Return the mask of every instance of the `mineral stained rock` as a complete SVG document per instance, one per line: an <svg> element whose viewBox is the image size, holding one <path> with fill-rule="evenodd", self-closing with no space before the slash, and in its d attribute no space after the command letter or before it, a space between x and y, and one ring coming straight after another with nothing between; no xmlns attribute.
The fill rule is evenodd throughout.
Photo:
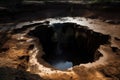
<svg viewBox="0 0 120 80"><path fill-rule="evenodd" d="M110 4L107 8L104 4L98 5L106 7L101 9L98 7L95 8L96 4L91 5L91 4L87 5L83 4L80 5L71 3L44 3L46 4L41 3L33 4L29 3L25 3L16 7L12 10L10 10L6 6L4 10L0 8L0 14L1 18L0 27L0 80L119 80L120 78L120 28L119 19L120 19L119 15L120 11L117 4L112 8ZM57 65L58 67L54 66L53 63L56 65L61 61L58 60L62 60L61 65ZM115 12L111 12L109 9L113 10ZM105 9L110 13L106 13ZM66 63L70 65L66 67ZM71 17L65 17L69 15ZM97 9L98 10L94 10L94 8ZM113 17L112 15L116 13ZM59 69L62 67L63 69ZM93 6L93 8L90 7ZM118 10L118 12L115 11ZM32 12L35 11L35 13Z"/></svg>

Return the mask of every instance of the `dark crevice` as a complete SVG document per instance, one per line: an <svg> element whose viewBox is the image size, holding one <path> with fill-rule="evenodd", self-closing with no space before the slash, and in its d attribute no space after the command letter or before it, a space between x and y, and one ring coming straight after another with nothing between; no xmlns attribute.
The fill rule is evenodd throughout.
<svg viewBox="0 0 120 80"><path fill-rule="evenodd" d="M34 48L34 44L31 44L28 48L27 50L32 50Z"/></svg>
<svg viewBox="0 0 120 80"><path fill-rule="evenodd" d="M20 56L19 59L22 60L26 60L28 63L29 59L29 56L25 56L27 55L23 56Z"/></svg>
<svg viewBox="0 0 120 80"><path fill-rule="evenodd" d="M33 30L28 33L28 35L32 36L37 37L42 45L43 49L43 51L46 53L42 57L44 60L55 67L59 68L60 69L65 69L71 67L75 65L80 65L78 64L92 62L98 59L99 59L99 57L103 55L99 54L97 54L97 50L101 44L107 44L110 37L111 36L101 34L88 29L87 27L78 25L74 23L55 23L57 24L49 25L41 25L37 27ZM95 59L95 54L98 57L96 58ZM59 64L60 62L61 66Z"/></svg>
<svg viewBox="0 0 120 80"><path fill-rule="evenodd" d="M1 48L0 50L0 54L2 52L5 52L9 50L9 48Z"/></svg>
<svg viewBox="0 0 120 80"><path fill-rule="evenodd" d="M116 55L120 55L120 52L119 54L120 50L118 47L111 47L113 52L115 52Z"/></svg>
<svg viewBox="0 0 120 80"><path fill-rule="evenodd" d="M116 37L115 36L115 40L120 41L120 39Z"/></svg>
<svg viewBox="0 0 120 80"><path fill-rule="evenodd" d="M113 52L117 52L119 49L116 47L111 47Z"/></svg>

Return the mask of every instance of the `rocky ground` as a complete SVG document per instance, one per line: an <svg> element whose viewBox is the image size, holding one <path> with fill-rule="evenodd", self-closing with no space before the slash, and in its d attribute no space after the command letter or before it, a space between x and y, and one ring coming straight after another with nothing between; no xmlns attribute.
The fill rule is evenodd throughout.
<svg viewBox="0 0 120 80"><path fill-rule="evenodd" d="M35 7L33 6L38 6L38 4L34 4L31 9L26 8L28 7L32 4L30 4L20 8L22 9L19 10L14 12L7 13L10 11L0 11L4 13L2 14L1 12L0 16L2 16L0 19L2 20L0 26L0 80L119 80L120 78L120 61L119 63L120 57L120 27L119 20L120 22L119 10L116 12L117 9L111 12L108 8L107 12L103 10L102 11L98 9L97 12L94 7L91 12L88 8L83 8L83 4L82 7L82 13L81 11L81 7L77 14L77 12L76 7L80 7L78 5L74 5L71 9L69 5L63 9L62 7L66 6L64 5L58 5L59 10L56 10L57 6L56 8L53 7L57 5L55 4L49 8L44 5L45 9L41 7L37 8L33 14L32 12ZM103 56L98 59L98 60L84 64L77 65L73 67L66 70L60 70L56 69L41 58L41 56L46 53L44 52L41 44L38 39L38 38L31 36L28 35L29 32L37 27L41 25L49 24L50 25L54 23L66 23L64 22L69 22L79 24L77 25L87 26L89 30L100 33L105 35L109 35L111 37L110 38L107 44L100 45L98 49L98 50ZM71 17L65 17L69 15ZM56 19L55 16L59 16ZM51 22L49 23L45 22L47 21ZM20 13L20 10L22 12L24 13ZM53 17L54 18L49 18L49 17ZM53 4L49 4L49 6L51 5ZM40 8L40 12L38 11ZM73 13L75 17L73 17Z"/></svg>

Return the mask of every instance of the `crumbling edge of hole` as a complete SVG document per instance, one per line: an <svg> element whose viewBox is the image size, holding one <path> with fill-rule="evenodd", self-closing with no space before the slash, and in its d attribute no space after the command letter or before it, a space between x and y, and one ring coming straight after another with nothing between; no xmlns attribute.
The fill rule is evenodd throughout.
<svg viewBox="0 0 120 80"><path fill-rule="evenodd" d="M87 30L90 30L92 29L90 29L88 28L90 27L87 27ZM75 23L74 23L74 24L78 25ZM45 62L47 63L46 60ZM94 32L96 32L95 30ZM94 60L93 62L95 62ZM86 62L85 64L87 64ZM50 68L52 68L51 66ZM80 25L79 24L79 26L80 26ZM94 30L92 30L92 31L93 31ZM97 33L98 33L98 32L97 31ZM103 55L102 54L102 56L103 56ZM41 59L42 59L42 58L41 57ZM44 60L44 59L43 58L43 60ZM98 60L99 60L99 59L98 58ZM96 61L97 61L97 60L96 59ZM80 65L80 64L79 63L79 65ZM73 65L73 67L74 67L74 66ZM69 68L68 67L68 69L69 69Z"/></svg>

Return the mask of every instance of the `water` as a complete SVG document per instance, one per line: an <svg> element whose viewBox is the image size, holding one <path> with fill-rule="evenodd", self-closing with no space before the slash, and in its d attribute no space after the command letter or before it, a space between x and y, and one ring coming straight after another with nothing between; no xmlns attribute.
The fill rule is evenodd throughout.
<svg viewBox="0 0 120 80"><path fill-rule="evenodd" d="M50 25L42 25L37 27L32 31L29 32L29 35L33 36L38 38L41 44L42 44L43 50L46 53L42 57L44 60L54 67L58 69L63 70L67 69L73 66L85 63L92 62L94 61L94 54L99 46L100 45L106 43L109 38L109 36L108 35L104 35L93 31L88 29L84 26L82 26L78 25L74 23L57 23L59 24L54 24L53 27L47 27ZM79 28L77 27L79 26ZM77 34L79 35L76 35Z"/></svg>
<svg viewBox="0 0 120 80"><path fill-rule="evenodd" d="M53 62L52 65L56 68L62 70L63 70L67 69L73 66L73 63L68 61L56 61L58 62Z"/></svg>

